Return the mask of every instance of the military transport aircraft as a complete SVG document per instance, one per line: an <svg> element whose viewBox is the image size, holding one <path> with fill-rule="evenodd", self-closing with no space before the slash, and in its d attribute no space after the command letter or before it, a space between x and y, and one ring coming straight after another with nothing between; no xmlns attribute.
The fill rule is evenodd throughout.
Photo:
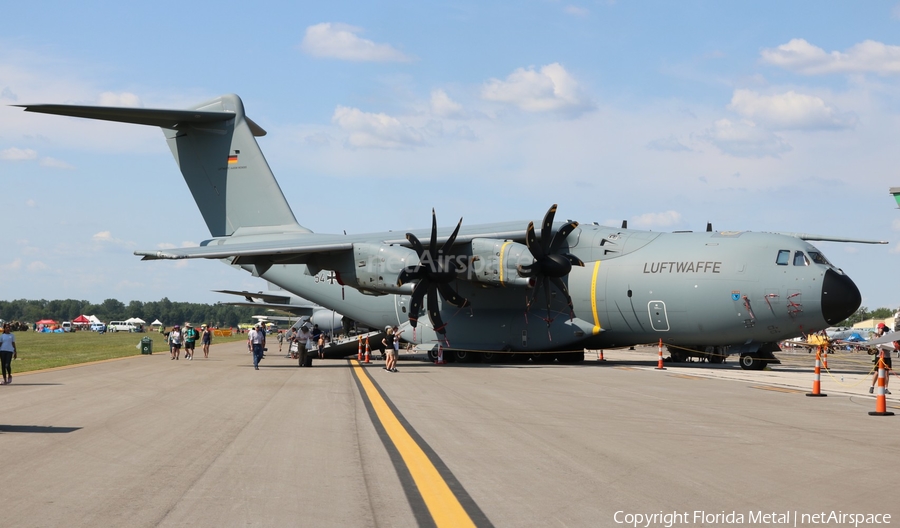
<svg viewBox="0 0 900 528"><path fill-rule="evenodd" d="M282 321L296 321L300 319L308 322L312 325L317 325L324 331L335 334L342 332L347 334L356 326L355 322L332 309L325 308L310 302L295 295L275 291L263 292L255 292L228 290L215 290L216 292L244 297L246 302L230 302L224 303L230 305L250 307L292 314L297 317L267 317L271 320Z"/></svg>
<svg viewBox="0 0 900 528"><path fill-rule="evenodd" d="M424 344L441 342L456 358L497 356L501 352L527 353L546 352L562 361L583 360L583 350L663 342L696 350L727 345L741 356L741 367L758 370L774 359L778 341L824 329L853 314L862 301L855 283L808 241L878 242L801 234L734 231L664 233L555 221L556 206L551 207L536 230L534 222L511 222L438 229L434 213L431 227L399 237L393 232L352 235L315 234L297 222L255 139L266 132L246 116L241 98L230 93L185 110L53 105L22 105L26 111L159 126L213 237L194 248L134 252L145 259L220 258L291 292L374 328L399 323L404 340Z"/></svg>

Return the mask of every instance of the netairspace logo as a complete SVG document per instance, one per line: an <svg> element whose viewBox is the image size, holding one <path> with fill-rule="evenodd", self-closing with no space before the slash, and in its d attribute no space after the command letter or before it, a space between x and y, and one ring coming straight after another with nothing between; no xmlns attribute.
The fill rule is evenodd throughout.
<svg viewBox="0 0 900 528"><path fill-rule="evenodd" d="M852 527L886 525L891 524L891 515L875 513L847 513L840 511L809 513L788 510L781 512L750 511L746 513L734 511L728 512L723 511L717 512L696 511L688 512L628 513L620 510L614 514L614 523L637 528L688 526L762 525L785 526L844 525Z"/></svg>

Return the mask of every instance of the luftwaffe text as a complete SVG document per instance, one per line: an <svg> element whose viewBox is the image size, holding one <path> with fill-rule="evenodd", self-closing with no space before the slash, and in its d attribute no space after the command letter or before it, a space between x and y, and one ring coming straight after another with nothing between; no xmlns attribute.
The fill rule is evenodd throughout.
<svg viewBox="0 0 900 528"><path fill-rule="evenodd" d="M671 261L667 262L644 262L643 273L653 274L670 273L720 273L722 262L718 261Z"/></svg>

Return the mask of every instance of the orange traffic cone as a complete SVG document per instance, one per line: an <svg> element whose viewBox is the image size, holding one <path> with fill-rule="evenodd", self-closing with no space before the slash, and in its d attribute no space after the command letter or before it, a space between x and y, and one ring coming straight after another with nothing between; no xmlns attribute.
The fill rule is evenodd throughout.
<svg viewBox="0 0 900 528"><path fill-rule="evenodd" d="M605 361L603 348L602 350L601 348L598 355L598 361Z"/></svg>
<svg viewBox="0 0 900 528"><path fill-rule="evenodd" d="M885 387L885 364L883 360L884 352L882 349L879 354L878 369L878 381L876 393L876 411L867 413L870 415L877 416L891 416L895 413L886 410Z"/></svg>
<svg viewBox="0 0 900 528"><path fill-rule="evenodd" d="M438 349L438 354L437 359L434 364L442 365L446 363L444 360L443 355L443 350L442 345L439 344Z"/></svg>
<svg viewBox="0 0 900 528"><path fill-rule="evenodd" d="M818 346L816 350L816 358L814 379L812 393L807 393L806 396L817 397L823 397L828 395L820 392L820 372L821 362L820 355L822 351L822 347Z"/></svg>
<svg viewBox="0 0 900 528"><path fill-rule="evenodd" d="M822 365L824 369L828 370L828 356L827 347L819 347L822 348L823 354L823 365Z"/></svg>
<svg viewBox="0 0 900 528"><path fill-rule="evenodd" d="M361 362L363 361L363 350L362 337L358 335L358 356L357 360Z"/></svg>
<svg viewBox="0 0 900 528"><path fill-rule="evenodd" d="M663 344L661 339L659 340L658 355L658 366L655 368L658 370L664 370L666 369L663 364Z"/></svg>
<svg viewBox="0 0 900 528"><path fill-rule="evenodd" d="M369 339L370 338L366 337L365 344L365 355L363 363L367 364L371 363L370 360L370 350Z"/></svg>

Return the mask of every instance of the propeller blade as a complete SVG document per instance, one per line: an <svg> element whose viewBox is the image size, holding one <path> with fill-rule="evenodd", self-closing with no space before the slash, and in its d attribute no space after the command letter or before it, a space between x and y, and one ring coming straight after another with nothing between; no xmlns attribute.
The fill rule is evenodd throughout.
<svg viewBox="0 0 900 528"><path fill-rule="evenodd" d="M551 314L551 285L550 281L544 281L544 291L546 299L547 305L547 321L549 326L551 319L552 321Z"/></svg>
<svg viewBox="0 0 900 528"><path fill-rule="evenodd" d="M466 307L470 304L468 300L461 296L452 289L448 284L442 283L438 285L438 289L445 301L457 307Z"/></svg>
<svg viewBox="0 0 900 528"><path fill-rule="evenodd" d="M541 244L545 254L550 252L550 245L551 239L550 235L554 218L557 208L557 204L553 204L545 215L541 229Z"/></svg>
<svg viewBox="0 0 900 528"><path fill-rule="evenodd" d="M411 326L416 327L419 313L420 313L424 297L429 288L428 282L423 280L417 283L413 290L413 292L410 300L409 313L409 319Z"/></svg>
<svg viewBox="0 0 900 528"><path fill-rule="evenodd" d="M432 287L428 289L427 305L428 303L428 313L435 331L437 333L444 335L446 334L445 327L446 326L442 320L438 303L437 292L435 288Z"/></svg>
<svg viewBox="0 0 900 528"><path fill-rule="evenodd" d="M453 245L456 239L462 223L463 219L461 218L455 229L451 235L443 245L440 252L445 252L450 249Z"/></svg>
<svg viewBox="0 0 900 528"><path fill-rule="evenodd" d="M411 243L412 247L419 257L421 259L424 252L424 248L419 239L415 235L411 233L407 233L406 236L407 240Z"/></svg>
<svg viewBox="0 0 900 528"><path fill-rule="evenodd" d="M433 215L432 228L431 232L430 241L429 252L432 258L432 261L436 260L435 257L437 256L438 250L436 246L437 244L437 226L435 210L432 210Z"/></svg>
<svg viewBox="0 0 900 528"><path fill-rule="evenodd" d="M564 254L566 255L562 255L574 266L579 266L584 267L585 265L583 261L577 257L571 254Z"/></svg>
<svg viewBox="0 0 900 528"><path fill-rule="evenodd" d="M535 259L540 261L545 255L543 249L537 241L533 222L529 222L526 233L526 244Z"/></svg>
<svg viewBox="0 0 900 528"><path fill-rule="evenodd" d="M574 310L573 302L565 284L560 277L551 277L550 280L566 297L566 301L571 312L575 311Z"/></svg>
<svg viewBox="0 0 900 528"><path fill-rule="evenodd" d="M416 280L422 279L424 274L421 264L418 264L414 266L408 266L402 270L398 275L398 279L397 286L401 286L406 283Z"/></svg>
<svg viewBox="0 0 900 528"><path fill-rule="evenodd" d="M554 236L551 242L548 253L553 253L557 252L562 244L575 228L579 225L578 222L571 221L560 228Z"/></svg>
<svg viewBox="0 0 900 528"><path fill-rule="evenodd" d="M538 293L541 289L541 287L544 282L544 276L541 274L537 274L535 279L535 283L532 292L531 299L527 301L526 306L526 312L529 311L531 306L535 300Z"/></svg>
<svg viewBox="0 0 900 528"><path fill-rule="evenodd" d="M519 276L527 278L533 276L536 272L536 268L537 264L536 262L528 265L517 265L517 271Z"/></svg>

